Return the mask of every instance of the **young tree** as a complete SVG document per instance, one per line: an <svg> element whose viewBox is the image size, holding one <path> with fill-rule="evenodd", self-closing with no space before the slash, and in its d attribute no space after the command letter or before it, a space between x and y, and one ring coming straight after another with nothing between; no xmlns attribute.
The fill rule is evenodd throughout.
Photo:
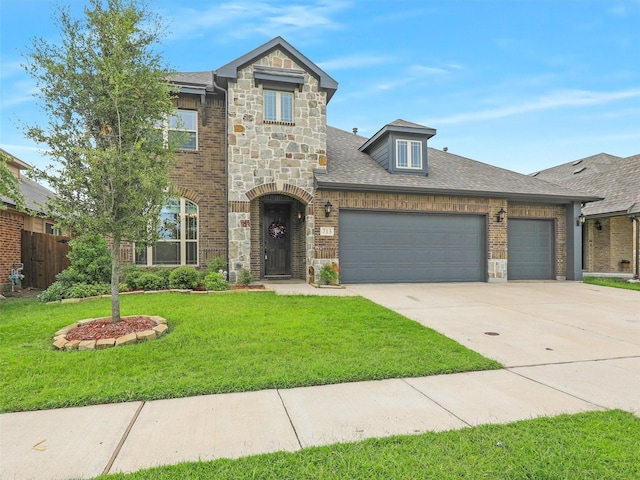
<svg viewBox="0 0 640 480"><path fill-rule="evenodd" d="M0 151L0 197L6 197L11 201L13 201L17 209L22 209L24 206L24 199L20 191L18 181L9 169L8 164L10 160L9 156L2 151ZM6 209L4 205L0 200L0 209Z"/></svg>
<svg viewBox="0 0 640 480"><path fill-rule="evenodd" d="M73 233L99 234L109 238L111 261L112 322L120 322L119 282L120 276L119 253L122 240L134 241L140 247L157 242L159 214L170 187L168 170L174 151L166 145L157 125L174 110L168 78L170 72L157 51L164 29L160 18L149 12L147 5L138 0L88 0L82 19L72 19L69 7L56 7L55 19L61 31L62 43L54 44L37 37L25 54L25 69L37 81L42 107L48 118L48 125L28 125L25 130L26 136L48 146L48 154L57 163L35 173L36 177L45 179L58 195L47 206L48 213L65 229Z"/></svg>

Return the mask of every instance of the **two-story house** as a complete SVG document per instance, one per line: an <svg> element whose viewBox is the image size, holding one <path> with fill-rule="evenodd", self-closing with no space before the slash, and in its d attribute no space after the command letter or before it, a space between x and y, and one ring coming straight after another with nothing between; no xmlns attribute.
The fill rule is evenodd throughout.
<svg viewBox="0 0 640 480"><path fill-rule="evenodd" d="M139 265L205 265L213 256L227 257L232 281L241 269L250 269L257 278L306 279L328 261L340 265L342 282L504 281L508 279L581 279L580 204L598 198L427 146L437 130L402 120L391 121L370 138L327 126L325 109L338 88L337 82L280 36L213 71L175 74L173 80L180 88L176 116L167 123L168 134L178 129L189 133L172 174L178 190L161 215L172 220L157 245L129 257Z"/></svg>

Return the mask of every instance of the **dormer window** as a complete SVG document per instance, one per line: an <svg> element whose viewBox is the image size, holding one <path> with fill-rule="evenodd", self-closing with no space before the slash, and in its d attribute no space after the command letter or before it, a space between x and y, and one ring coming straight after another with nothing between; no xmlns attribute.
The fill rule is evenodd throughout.
<svg viewBox="0 0 640 480"><path fill-rule="evenodd" d="M270 122L287 123L293 123L293 92L272 90L264 90L264 121Z"/></svg>
<svg viewBox="0 0 640 480"><path fill-rule="evenodd" d="M407 169L420 170L423 168L422 155L422 142L420 141L407 140L403 139L396 139L396 168L401 169Z"/></svg>

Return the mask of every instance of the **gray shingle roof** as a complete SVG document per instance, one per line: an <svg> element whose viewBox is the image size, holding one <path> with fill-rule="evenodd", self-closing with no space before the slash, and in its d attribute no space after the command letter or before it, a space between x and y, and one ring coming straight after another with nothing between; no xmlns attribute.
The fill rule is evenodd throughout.
<svg viewBox="0 0 640 480"><path fill-rule="evenodd" d="M623 158L603 153L595 155L547 169L537 173L535 177L563 186L584 191L604 198L603 200L585 205L582 212L586 216L598 216L625 213L640 213L640 155Z"/></svg>
<svg viewBox="0 0 640 480"><path fill-rule="evenodd" d="M484 196L496 196L513 200L547 201L557 203L566 203L572 201L593 201L599 197L580 192L535 178L428 147L428 175L402 174L391 174L366 153L361 152L357 149L369 139L329 126L327 126L327 147L328 165L326 173L316 172L316 180L318 187L330 189L424 193L431 194L450 194Z"/></svg>
<svg viewBox="0 0 640 480"><path fill-rule="evenodd" d="M56 195L52 191L41 185L23 176L20 178L18 186L24 198L25 204L25 208L32 211L40 213L42 212L42 207L46 202L48 198L52 198ZM15 203L6 196L0 196L0 201L8 206L15 207Z"/></svg>
<svg viewBox="0 0 640 480"><path fill-rule="evenodd" d="M205 86L212 86L212 70L200 72L177 72L171 75L170 78L171 81L179 83L191 84Z"/></svg>

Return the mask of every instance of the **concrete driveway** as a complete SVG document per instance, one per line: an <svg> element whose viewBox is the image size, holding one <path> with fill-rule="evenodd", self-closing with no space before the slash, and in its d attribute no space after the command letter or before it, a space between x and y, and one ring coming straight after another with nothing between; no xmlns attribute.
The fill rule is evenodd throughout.
<svg viewBox="0 0 640 480"><path fill-rule="evenodd" d="M478 283L353 285L350 290L435 330L484 355L500 362L511 372L602 407L627 409L640 416L640 292L585 284L577 282L550 282L511 282L503 284Z"/></svg>

